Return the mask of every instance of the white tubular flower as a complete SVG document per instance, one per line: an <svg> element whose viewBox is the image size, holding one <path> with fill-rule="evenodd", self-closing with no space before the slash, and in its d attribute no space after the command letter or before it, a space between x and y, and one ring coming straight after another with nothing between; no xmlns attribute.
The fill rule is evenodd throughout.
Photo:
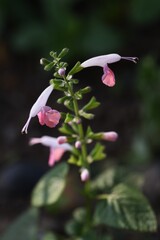
<svg viewBox="0 0 160 240"><path fill-rule="evenodd" d="M50 153L48 162L49 166L53 166L55 163L56 162L60 160L63 155L65 151L72 151L72 147L71 145L67 143L59 144L57 140L57 138L55 138L48 136L44 136L40 138L31 138L29 143L30 145L41 144L50 148Z"/></svg>
<svg viewBox="0 0 160 240"><path fill-rule="evenodd" d="M136 57L122 57L119 55L115 53L111 54L103 55L91 58L83 62L81 65L83 68L95 66L99 66L103 68L103 71L104 73L102 77L102 82L106 85L110 87L113 87L115 84L115 78L114 74L110 68L108 67L108 63L109 64L120 61L122 59L131 61L135 63L137 62L138 58Z"/></svg>
<svg viewBox="0 0 160 240"><path fill-rule="evenodd" d="M46 104L47 101L53 89L53 85L51 85L47 87L40 95L36 101L33 105L30 111L28 119L21 132L23 133L25 132L27 134L28 127L30 122L31 118L36 116Z"/></svg>

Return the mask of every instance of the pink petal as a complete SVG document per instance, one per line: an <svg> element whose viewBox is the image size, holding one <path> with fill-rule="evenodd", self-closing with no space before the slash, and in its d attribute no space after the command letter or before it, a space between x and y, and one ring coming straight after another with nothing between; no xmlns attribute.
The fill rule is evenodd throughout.
<svg viewBox="0 0 160 240"><path fill-rule="evenodd" d="M113 87L115 84L115 77L113 71L109 68L107 67L109 66L105 66L104 69L104 75L102 77L102 82L106 85L110 87Z"/></svg>
<svg viewBox="0 0 160 240"><path fill-rule="evenodd" d="M58 124L61 117L60 113L58 111L54 110L53 111L50 107L46 106L45 107L44 106L38 114L37 114L39 121L39 122L41 125L45 125L51 128L55 127Z"/></svg>
<svg viewBox="0 0 160 240"><path fill-rule="evenodd" d="M63 155L65 151L64 149L60 148L50 148L50 153L48 162L49 166L53 166L55 163L56 162L60 160Z"/></svg>
<svg viewBox="0 0 160 240"><path fill-rule="evenodd" d="M49 110L46 114L45 123L48 127L52 128L56 126L58 124L61 117L60 113L58 111L54 110Z"/></svg>

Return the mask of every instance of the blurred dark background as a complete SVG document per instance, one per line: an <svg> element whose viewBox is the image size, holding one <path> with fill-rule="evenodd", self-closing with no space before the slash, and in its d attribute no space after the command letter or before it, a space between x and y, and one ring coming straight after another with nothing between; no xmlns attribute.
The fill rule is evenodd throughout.
<svg viewBox="0 0 160 240"><path fill-rule="evenodd" d="M160 39L160 0L134 0L122 1L114 0L110 1L76 0L35 0L31 1L23 0L0 0L0 100L1 108L0 127L0 208L1 212L0 221L0 232L4 231L12 219L28 205L30 193L34 185L47 168L48 149L41 146L28 147L28 138L46 135L58 136L58 130L39 126L36 117L31 122L28 135L21 135L21 130L28 117L30 108L36 99L46 86L52 77L52 73L44 72L42 67L39 63L40 57L48 57L48 53L52 50L59 51L66 46L71 50L65 59L71 68L77 61L83 61L93 56L111 53L117 53L123 56L136 56L140 59L137 65L124 61L110 65L116 76L116 86L112 89L104 86L101 81L102 68L89 68L76 75L80 80L80 86L92 85L93 93L102 104L95 112L97 116L91 124L96 131L105 131L114 130L119 133L119 139L117 143L113 144L106 143L108 158L116 163L134 170L139 176L143 176L142 190L149 199L159 219L160 185L160 113L159 109L160 103L160 69L159 65ZM50 105L56 109L60 108L55 100L60 95L55 91L50 98ZM148 239L157 239L153 237Z"/></svg>

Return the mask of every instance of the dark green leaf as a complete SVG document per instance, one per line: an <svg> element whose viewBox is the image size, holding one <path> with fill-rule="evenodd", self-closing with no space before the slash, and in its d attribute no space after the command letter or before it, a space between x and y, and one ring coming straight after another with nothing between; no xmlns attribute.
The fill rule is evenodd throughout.
<svg viewBox="0 0 160 240"><path fill-rule="evenodd" d="M90 101L83 107L83 111L87 111L95 108L99 106L100 104L101 103L97 102L95 97L92 97Z"/></svg>
<svg viewBox="0 0 160 240"><path fill-rule="evenodd" d="M123 184L118 184L113 190L111 194L105 194L100 196L99 199L101 199L96 208L94 216L94 221L96 225L103 224L114 227L140 231L148 231L152 232L157 230L157 224L155 216L146 198L137 189L131 188Z"/></svg>
<svg viewBox="0 0 160 240"><path fill-rule="evenodd" d="M60 197L64 189L66 181L66 176L68 172L68 166L66 163L63 163L59 164L52 169L46 174L42 177L36 185L34 189L33 189L31 202L33 206L39 207L52 204L56 202Z"/></svg>
<svg viewBox="0 0 160 240"><path fill-rule="evenodd" d="M75 65L70 71L68 75L72 75L82 70L83 68L82 66L81 68L81 63L79 62L78 61Z"/></svg>
<svg viewBox="0 0 160 240"><path fill-rule="evenodd" d="M37 225L38 221L38 210L34 208L31 208L25 212L13 222L10 226L1 237L1 240L30 240L37 239L38 229Z"/></svg>

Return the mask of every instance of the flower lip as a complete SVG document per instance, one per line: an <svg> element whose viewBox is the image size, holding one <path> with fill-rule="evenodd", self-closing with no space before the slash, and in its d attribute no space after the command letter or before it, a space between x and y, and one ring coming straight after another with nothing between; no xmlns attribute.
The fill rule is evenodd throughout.
<svg viewBox="0 0 160 240"><path fill-rule="evenodd" d="M45 106L43 107L42 107L41 111L37 114L39 121L39 122L41 125L45 125L51 128L55 127L58 124L61 117L61 114L56 110L49 108L51 107Z"/></svg>

